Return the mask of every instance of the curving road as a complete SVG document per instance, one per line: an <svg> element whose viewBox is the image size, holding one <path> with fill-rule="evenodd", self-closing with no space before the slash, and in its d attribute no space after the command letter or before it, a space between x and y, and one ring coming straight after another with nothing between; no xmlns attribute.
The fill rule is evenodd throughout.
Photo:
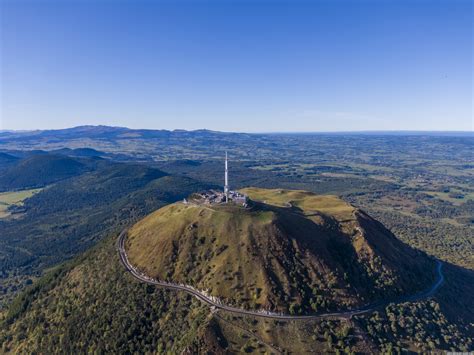
<svg viewBox="0 0 474 355"><path fill-rule="evenodd" d="M431 287L426 290L413 295L401 297L395 300L377 302L354 310L325 313L320 313L312 315L295 315L271 313L264 313L255 311L247 310L218 303L209 296L190 286L169 283L155 280L141 273L134 267L130 263L127 256L124 245L127 234L127 228L120 233L118 240L117 246L122 264L131 275L140 281L168 289L183 291L194 296L201 301L217 309L237 314L288 321L295 320L311 320L325 318L341 318L345 319L350 318L356 315L367 313L386 306L391 303L396 303L411 302L430 297L437 291L444 281L442 270L443 263L437 259L437 278Z"/></svg>

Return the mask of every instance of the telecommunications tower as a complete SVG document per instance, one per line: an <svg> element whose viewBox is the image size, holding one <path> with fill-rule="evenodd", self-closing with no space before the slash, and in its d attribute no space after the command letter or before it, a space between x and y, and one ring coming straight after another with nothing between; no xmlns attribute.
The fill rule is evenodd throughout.
<svg viewBox="0 0 474 355"><path fill-rule="evenodd" d="M225 159L225 183L224 187L225 201L227 204L228 200L229 189L228 182L228 161L227 152L226 150Z"/></svg>

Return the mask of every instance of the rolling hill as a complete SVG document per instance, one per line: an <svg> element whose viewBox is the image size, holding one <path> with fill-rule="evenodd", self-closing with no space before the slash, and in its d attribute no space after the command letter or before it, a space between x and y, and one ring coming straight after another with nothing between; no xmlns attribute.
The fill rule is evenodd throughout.
<svg viewBox="0 0 474 355"><path fill-rule="evenodd" d="M158 279L183 283L205 290L229 303L253 309L261 309L302 314L325 310L334 310L359 307L369 302L414 293L427 287L434 278L435 262L424 254L405 245L379 223L366 214L334 196L319 196L306 191L274 190L252 188L242 190L254 201L249 209L234 205L202 205L175 203L154 212L130 228L126 246L130 262L148 275Z"/></svg>
<svg viewBox="0 0 474 355"><path fill-rule="evenodd" d="M19 158L13 155L7 153L1 152L0 153L0 168L8 167L10 165L14 164Z"/></svg>
<svg viewBox="0 0 474 355"><path fill-rule="evenodd" d="M96 161L88 159L77 159L61 155L47 154L33 155L20 160L14 165L0 172L0 190L21 189L41 187L68 178L79 175L87 171L93 170Z"/></svg>
<svg viewBox="0 0 474 355"><path fill-rule="evenodd" d="M100 161L95 170L83 174L59 181L24 201L22 207L25 211L20 218L0 220L0 281L0 309L6 297L19 291L24 284L19 284L18 278L23 280L34 275L40 275L43 269L76 255L95 243L113 230L121 229L121 226L144 216L157 208L185 197L192 192L210 186L188 178L173 176L145 165L114 163L107 161ZM7 280L14 280L13 285Z"/></svg>
<svg viewBox="0 0 474 355"><path fill-rule="evenodd" d="M91 148L78 148L74 149L66 148L61 148L63 149L59 149L49 152L53 154L58 154L70 156L83 157L101 157L106 155L106 153L101 152Z"/></svg>

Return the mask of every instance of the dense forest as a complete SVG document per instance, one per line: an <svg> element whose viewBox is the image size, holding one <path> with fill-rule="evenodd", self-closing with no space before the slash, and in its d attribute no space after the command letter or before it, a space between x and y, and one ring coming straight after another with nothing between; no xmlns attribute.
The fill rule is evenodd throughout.
<svg viewBox="0 0 474 355"><path fill-rule="evenodd" d="M19 218L0 220L0 268L3 281L0 285L0 299L2 303L8 301L13 295L33 278L39 276L44 269L74 256L83 251L112 231L118 230L122 227L157 208L185 197L191 193L209 186L188 178L171 176L156 169L134 164L107 163L96 170L49 186L25 201L21 211L27 211Z"/></svg>

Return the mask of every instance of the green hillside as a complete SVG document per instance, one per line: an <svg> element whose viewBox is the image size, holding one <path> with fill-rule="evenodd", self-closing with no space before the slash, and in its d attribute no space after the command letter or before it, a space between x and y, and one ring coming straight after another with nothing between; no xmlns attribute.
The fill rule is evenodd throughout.
<svg viewBox="0 0 474 355"><path fill-rule="evenodd" d="M372 301L414 293L427 287L434 278L434 262L425 255L403 244L379 223L360 211L334 196L320 196L303 191L243 189L255 201L250 209L234 205L214 206L177 203L165 207L149 215L130 229L127 241L129 261L150 276L163 280L186 283L201 289L208 289L211 294L224 299L229 303L253 309L261 308L298 314L358 307Z"/></svg>
<svg viewBox="0 0 474 355"><path fill-rule="evenodd" d="M298 354L317 353L368 353L440 350L463 351L472 350L472 325L474 304L469 296L474 290L473 274L449 265L445 266L446 285L431 299L389 305L375 312L345 320L331 319L283 322L251 317L240 317L222 312L215 313L186 294L145 285L132 277L120 263L116 247L118 230L78 258L55 268L23 292L0 317L0 352L9 354L26 353L185 353L231 354L236 353L272 353L285 352ZM252 231L272 231L269 225L277 222L287 225L294 217L287 217L289 207L258 204L250 211L233 208L211 209L173 204L157 211L136 224L130 232L138 238L141 227L154 221L156 227L161 222L154 220L178 214L194 221L195 211L202 216L191 230L198 231L204 223L214 225L214 234L229 223L234 223L236 228L248 227ZM370 224L359 216L360 212L334 197L322 198L297 191L302 200L298 201L293 192L246 190L257 200L257 193L276 204L310 206L312 210L301 212L308 219L314 218L323 227L327 222L318 218L334 208L343 214L334 219L333 229L345 223L361 223L368 229ZM291 243L305 245L298 248L285 244L286 260L276 253L275 258L286 262L285 267L292 266L290 256L293 252L298 263L306 263L308 258L302 256L307 247L303 239L294 237ZM187 232L183 230L182 243L196 252L211 244L198 238L193 238L199 247L190 243ZM238 248L251 265L265 257L258 253L254 256L247 254L245 246ZM219 254L230 253L233 236L246 237L243 231L221 239L230 245ZM220 280L231 288L241 278L235 274ZM304 289L306 280L297 280L296 289L291 283L287 286L296 293ZM346 234L323 229L318 229L329 233L331 238L348 238ZM248 263L235 261L248 273L245 283L255 274L244 267ZM169 221L171 231L183 224L176 218ZM195 268L199 270L206 261L196 255ZM288 238L288 234L267 238L281 242ZM168 251L155 249L154 261ZM265 291L269 297L278 295L270 287ZM348 298L358 299L347 285ZM354 219L346 220L345 212L354 213ZM165 176L153 182L158 185L170 177ZM375 229L382 228L375 221L368 219ZM342 263L334 253L334 267ZM142 235L143 240L152 241L152 230L149 236ZM168 264L180 264L178 260L168 259ZM379 297L388 290L382 289L374 296ZM317 247L311 253L323 245L317 236ZM265 243L257 234L253 240ZM390 237L378 233L380 240ZM322 252L317 256L327 263ZM337 300L328 293L324 298ZM281 199L287 192L290 200ZM290 270L293 276L301 269ZM217 255L210 262L219 260ZM303 221L299 215L297 222Z"/></svg>
<svg viewBox="0 0 474 355"><path fill-rule="evenodd" d="M41 154L25 158L19 161L14 165L0 172L0 190L21 189L40 187L68 178L79 175L87 171L92 170L95 161L85 160L81 160L59 155Z"/></svg>
<svg viewBox="0 0 474 355"><path fill-rule="evenodd" d="M158 170L143 165L131 164L103 163L97 170L53 184L26 200L22 206L24 210L20 218L0 219L0 308L32 278L39 276L44 269L72 257L85 250L112 231L118 230L126 224L141 218L154 210L167 204L181 199L192 192L209 186L188 178L168 175Z"/></svg>
<svg viewBox="0 0 474 355"><path fill-rule="evenodd" d="M13 155L2 152L0 152L0 168L4 168L14 164L14 163L18 161L19 158L14 156Z"/></svg>
<svg viewBox="0 0 474 355"><path fill-rule="evenodd" d="M197 335L205 329L208 321L206 309L188 296L154 289L135 282L125 274L118 260L114 246L115 238L108 238L108 240L71 263L58 267L28 290L12 304L0 329L0 352L23 353L93 353L100 350L110 353L131 353L165 349L175 352L190 344Z"/></svg>
<svg viewBox="0 0 474 355"><path fill-rule="evenodd" d="M354 326L351 322L323 321L288 323L250 318L233 317L226 314L212 314L209 309L190 296L145 285L136 281L124 269L118 258L116 247L116 234L111 236L75 260L56 268L20 295L4 314L0 313L0 352L9 354L28 353L154 353L158 354L199 353L221 354L244 353L277 353L273 350L287 350L293 353L309 353L317 349L327 349L325 336L339 337L343 343L356 351L362 351L372 348L370 341L353 339Z"/></svg>

